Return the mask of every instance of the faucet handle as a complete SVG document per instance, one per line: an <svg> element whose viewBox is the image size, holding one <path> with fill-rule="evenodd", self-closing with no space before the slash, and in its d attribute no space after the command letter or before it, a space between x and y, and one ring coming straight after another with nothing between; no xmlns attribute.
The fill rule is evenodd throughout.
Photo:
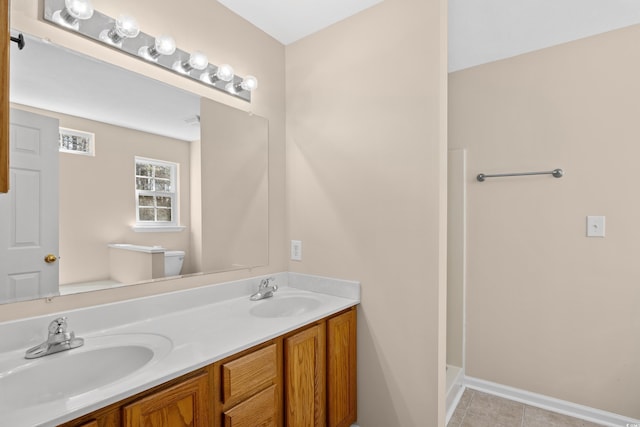
<svg viewBox="0 0 640 427"><path fill-rule="evenodd" d="M61 317L54 320L50 323L48 328L49 334L49 335L53 335L65 333L67 330L67 326L66 317Z"/></svg>
<svg viewBox="0 0 640 427"><path fill-rule="evenodd" d="M260 280L259 288L264 288L268 286L271 278L264 278Z"/></svg>

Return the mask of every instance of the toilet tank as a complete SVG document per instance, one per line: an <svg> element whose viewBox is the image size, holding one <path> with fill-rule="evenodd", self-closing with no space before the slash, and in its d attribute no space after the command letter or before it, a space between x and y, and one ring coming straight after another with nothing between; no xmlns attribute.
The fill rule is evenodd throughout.
<svg viewBox="0 0 640 427"><path fill-rule="evenodd" d="M185 251L165 251L164 259L165 277L175 276L180 275L185 255Z"/></svg>

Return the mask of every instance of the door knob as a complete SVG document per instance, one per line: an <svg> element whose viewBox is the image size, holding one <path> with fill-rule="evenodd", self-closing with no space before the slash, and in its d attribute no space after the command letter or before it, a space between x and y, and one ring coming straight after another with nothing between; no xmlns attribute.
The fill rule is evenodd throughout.
<svg viewBox="0 0 640 427"><path fill-rule="evenodd" d="M44 257L44 261L47 263L54 263L57 259L58 258L54 255L52 254L48 254Z"/></svg>

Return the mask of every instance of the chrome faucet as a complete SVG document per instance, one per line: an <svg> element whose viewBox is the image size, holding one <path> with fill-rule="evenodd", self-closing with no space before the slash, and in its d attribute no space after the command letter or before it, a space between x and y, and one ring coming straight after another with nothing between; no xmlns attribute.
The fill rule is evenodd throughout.
<svg viewBox="0 0 640 427"><path fill-rule="evenodd" d="M61 317L54 320L49 324L48 331L48 337L46 341L38 345L27 350L25 356L26 359L32 359L42 357L51 354L72 349L82 346L84 343L84 338L76 338L74 332L67 332L67 326L66 317Z"/></svg>
<svg viewBox="0 0 640 427"><path fill-rule="evenodd" d="M250 300L254 301L272 297L274 292L278 289L277 285L275 283L271 284L276 280L272 277L262 279L258 288L258 292L251 295Z"/></svg>

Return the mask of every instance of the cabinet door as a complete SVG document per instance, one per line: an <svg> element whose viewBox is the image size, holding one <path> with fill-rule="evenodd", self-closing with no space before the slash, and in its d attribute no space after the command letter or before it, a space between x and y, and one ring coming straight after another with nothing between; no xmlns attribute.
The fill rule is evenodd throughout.
<svg viewBox="0 0 640 427"><path fill-rule="evenodd" d="M327 418L329 427L348 427L357 420L357 397L356 390L357 386L356 365L356 310L353 309L342 314L329 319L327 324Z"/></svg>
<svg viewBox="0 0 640 427"><path fill-rule="evenodd" d="M326 426L325 395L326 358L325 349L325 323L310 327L285 339L285 426L290 427L322 427Z"/></svg>
<svg viewBox="0 0 640 427"><path fill-rule="evenodd" d="M9 60L10 44L9 25L9 0L0 0L0 193L7 193L9 189Z"/></svg>
<svg viewBox="0 0 640 427"><path fill-rule="evenodd" d="M277 410L278 400L276 394L276 386L273 385L265 390L246 400L227 411L224 412L224 427L277 427Z"/></svg>
<svg viewBox="0 0 640 427"><path fill-rule="evenodd" d="M186 380L168 388L157 392L128 405L123 408L123 427L209 427L208 417L209 405L209 387L208 374L205 373L190 379Z"/></svg>

